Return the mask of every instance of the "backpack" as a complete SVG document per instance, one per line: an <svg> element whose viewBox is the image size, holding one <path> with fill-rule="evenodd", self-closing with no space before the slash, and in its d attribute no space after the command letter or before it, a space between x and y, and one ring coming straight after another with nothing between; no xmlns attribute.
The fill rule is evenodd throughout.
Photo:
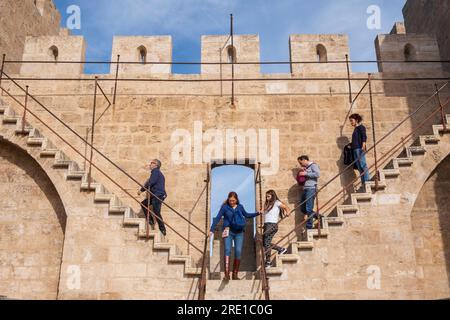
<svg viewBox="0 0 450 320"><path fill-rule="evenodd" d="M297 181L300 186L304 186L306 182L306 176L301 176L298 174L296 178ZM300 170L299 173L301 172Z"/></svg>
<svg viewBox="0 0 450 320"><path fill-rule="evenodd" d="M352 164L354 160L352 147L351 143L344 146L343 153L344 161L344 165L348 165Z"/></svg>
<svg viewBox="0 0 450 320"><path fill-rule="evenodd" d="M230 227L233 231L238 233L244 231L245 229L246 223L246 219L240 211L236 209L233 214L233 216L231 220Z"/></svg>

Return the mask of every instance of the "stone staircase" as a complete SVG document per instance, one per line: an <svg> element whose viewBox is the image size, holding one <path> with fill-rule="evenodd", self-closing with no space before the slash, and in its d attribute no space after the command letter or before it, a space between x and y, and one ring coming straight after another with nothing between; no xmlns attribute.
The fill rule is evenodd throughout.
<svg viewBox="0 0 450 320"><path fill-rule="evenodd" d="M284 270L283 263L297 263L300 259L300 252L306 250L313 250L314 246L315 240L319 238L327 238L331 231L331 227L345 225L345 216L350 215L359 215L361 210L361 203L370 205L372 202L376 193L374 181L366 182L362 192L357 192L350 194L349 200L350 204L337 205L330 215L323 217L320 235L317 229L307 230L306 237L306 241L299 241L289 244L289 254L280 255L276 252L275 256L275 267L267 268L267 275L276 279L282 275ZM424 155L427 151L427 146L439 144L441 134L450 134L450 114L446 114L446 119L447 127L444 132L444 125L432 125L433 135L421 135L412 145L408 147L397 157L392 159L384 168L379 170L380 181L378 183L378 190L383 190L387 188L388 184L387 179L393 179L398 178L401 174L400 168L412 166L416 158Z"/></svg>
<svg viewBox="0 0 450 320"><path fill-rule="evenodd" d="M80 181L80 192L89 192L94 191L94 204L109 203L108 212L111 216L123 215L123 227L133 227L137 229L137 235L139 239L147 239L146 224L146 219L138 217L131 207L123 205L119 198L115 195L111 193L100 183L96 182L92 179L90 185L88 182L88 175L85 170L81 170L79 165L70 159L53 145L50 140L42 136L38 130L27 123L23 126L22 117L15 114L14 110L9 106L2 102L0 105L0 130L0 138L8 139L6 135L27 136L26 140L27 148L40 148L38 153L40 158L54 158L54 162L52 166L55 170L61 169L66 170L64 176L67 181ZM153 239L153 250L158 251L167 251L168 255L168 262L175 263L184 264L184 276L198 276L201 272L201 268L195 265L191 256L182 254L180 249L176 245L165 240L165 237L157 230L149 230L149 239Z"/></svg>
<svg viewBox="0 0 450 320"><path fill-rule="evenodd" d="M0 105L0 130L0 139L2 133L8 135L27 136L27 148L39 148L39 158L54 158L53 169L65 169L65 179L69 181L80 181L80 192L94 191L94 203L107 203L109 215L114 216L123 215L122 227L133 227L137 229L137 235L141 240L147 237L145 219L141 218L129 207L122 204L118 197L111 193L101 184L94 181L88 184L86 171L82 170L76 162L70 160L63 152L59 150L46 138L41 135L38 130L26 123L22 131L22 118L16 115L8 105ZM332 214L323 218L322 228L320 235L317 229L308 230L304 241L296 241L289 244L289 254L281 255L276 254L274 267L267 269L267 275L275 280L282 276L285 268L284 264L295 264L300 262L302 252L314 250L317 239L326 239L331 232L333 227L344 227L346 215L360 215L362 203L370 206L376 194L374 180L365 184L363 192L350 194L349 204L337 205ZM388 185L388 179L397 179L401 174L400 168L411 166L417 157L423 156L427 151L427 146L439 144L441 134L450 134L450 115L445 115L448 126L445 132L442 125L432 125L433 135L421 135L412 145L408 147L382 169L378 170L380 179L378 186L379 190L387 189ZM221 299L224 295L236 297L238 299L258 299L262 297L260 283L256 271L254 278L226 283L220 280L207 280L207 299ZM169 262L184 264L184 276L200 276L201 269L194 265L192 258L187 255L183 255L177 246L166 241L159 231L150 230L149 236L153 241L153 250L167 251Z"/></svg>

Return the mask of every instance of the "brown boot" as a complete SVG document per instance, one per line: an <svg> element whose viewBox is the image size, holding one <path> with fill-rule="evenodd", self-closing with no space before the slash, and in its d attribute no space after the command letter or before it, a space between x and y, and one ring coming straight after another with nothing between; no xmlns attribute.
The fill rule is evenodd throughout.
<svg viewBox="0 0 450 320"><path fill-rule="evenodd" d="M229 256L225 256L224 263L224 279L225 281L229 281L230 279L230 258Z"/></svg>
<svg viewBox="0 0 450 320"><path fill-rule="evenodd" d="M232 278L234 280L239 280L238 277L239 268L241 260L239 259L235 259L234 262Z"/></svg>

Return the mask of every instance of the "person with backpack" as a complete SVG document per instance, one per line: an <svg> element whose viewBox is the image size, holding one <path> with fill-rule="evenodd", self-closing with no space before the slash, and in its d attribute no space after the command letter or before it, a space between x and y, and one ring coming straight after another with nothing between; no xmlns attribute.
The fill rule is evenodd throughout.
<svg viewBox="0 0 450 320"><path fill-rule="evenodd" d="M297 159L300 165L300 169L297 178L298 183L303 187L303 190L300 202L301 204L301 210L304 216L307 221L306 226L307 229L313 229L313 215L316 219L317 217L316 213L312 210L314 210L314 205L318 180L320 176L320 170L319 166L315 163L309 160L309 157L306 155L302 155Z"/></svg>
<svg viewBox="0 0 450 320"><path fill-rule="evenodd" d="M288 249L273 245L272 244L272 240L275 235L278 231L278 223L280 219L284 217L284 213L287 217L291 214L291 210L285 204L280 201L275 191L274 190L270 190L266 192L266 200L264 206L264 219L263 240L263 244L265 251L266 260L265 265L266 269L271 267L270 256L271 258L271 252L270 248L277 251L281 255L286 253Z"/></svg>
<svg viewBox="0 0 450 320"><path fill-rule="evenodd" d="M362 122L363 119L361 115L357 114L352 114L349 118L350 123L354 128L351 145L353 156L357 169L360 174L362 184L363 188L366 182L370 180L369 170L366 163L366 159L365 154L367 150L366 141L367 143L367 138L366 129Z"/></svg>
<svg viewBox="0 0 450 320"><path fill-rule="evenodd" d="M210 230L210 237L214 238L214 231L217 225L223 217L222 237L224 240L225 254L224 267L225 275L224 280L230 280L230 261L232 242L234 242L235 252L235 259L234 261L232 279L234 280L238 280L238 275L240 264L246 224L246 219L257 217L262 214L261 212L253 213L247 213L244 207L240 204L238 196L236 192L230 192L227 199L223 204L218 214L213 220Z"/></svg>

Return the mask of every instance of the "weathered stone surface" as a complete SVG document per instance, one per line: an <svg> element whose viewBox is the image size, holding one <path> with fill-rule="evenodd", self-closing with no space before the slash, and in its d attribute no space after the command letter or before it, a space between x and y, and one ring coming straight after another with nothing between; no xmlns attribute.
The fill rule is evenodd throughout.
<svg viewBox="0 0 450 320"><path fill-rule="evenodd" d="M262 150L260 140L251 141L246 145L238 145L237 129L249 137L267 134L269 146L278 145L270 162L262 167L275 166L274 172L263 174L263 190L274 188L282 200L294 208L299 199L300 191L295 180L297 156L307 153L322 169L321 186L343 168L342 147L350 142L352 130L345 118L349 108L347 85L341 81L279 81L274 78L293 76L261 74L258 65L235 66L238 77L261 77L263 81L235 82L235 106L230 105L231 84L227 82L157 82L154 78L193 80L219 79L219 65L204 65L199 75L173 75L167 66L136 65L119 69L122 76L132 75L151 81L119 82L117 101L96 125L93 145L136 180L143 182L149 177L143 166L150 158L162 159L168 194L167 203L203 230L205 223L205 195L194 205L204 186L206 166L213 159L235 160L252 157L250 150ZM33 171L23 172L14 167L26 160L17 159L11 163L0 163L0 207L0 288L11 297L56 299L55 281L60 280L58 299L191 299L196 297L197 279L186 276L182 264L169 263L167 250L154 249L155 240L137 240L136 228L123 226L123 216L108 214L109 203L94 203L94 193L80 192L80 182L65 180L66 169L53 169L54 157L40 158L39 147L26 146L27 136L15 135L13 124L0 124L0 135L30 152L48 175L50 182L43 188L37 187L42 179ZM345 213L343 225L328 226L327 235L313 239L314 246L298 252L298 262L284 262L280 277L271 279L272 299L402 299L439 298L448 296L448 221L442 217L447 211L447 158L422 188L423 184L448 153L448 136L441 140L436 146L427 146L426 156L414 157L413 166L398 167L401 178L387 178L385 188L358 205L358 212ZM370 120L370 101L366 87L352 110L364 115L371 147L373 128L379 140L434 93L434 81L410 81L403 83L384 81L385 73L373 74L374 129ZM34 96L84 138L92 120L94 76L82 74L80 66L59 73L73 74L92 81L62 82L27 81ZM328 60L342 60L348 52L347 35L296 35L291 37L292 60L316 60L319 44L325 46ZM93 162L115 182L107 178L95 167L92 176L138 214L142 198L134 197L140 186L95 152ZM115 37L113 55L121 54L122 61L139 61L139 46L150 48L148 60L170 61L171 37ZM180 234L169 228L166 240L177 245L182 254L193 256L194 264L199 262L201 254L181 238L188 238L198 249L203 247L204 235L164 206L162 212L165 221ZM395 34L379 37L379 49L384 59L400 58L407 42L418 44L424 58L435 59L438 53L435 41L428 36L404 34L398 29ZM84 45L80 37L57 36L48 30L46 37L28 38L24 57L28 59L40 58L55 41L74 59L83 59ZM434 99L378 146L378 156L385 156L382 167L402 151L388 152L436 107ZM259 280L248 281L223 287L219 281L212 282L208 290L209 298L235 299L260 297ZM83 154L90 151L82 141L31 100L29 108ZM305 65L292 67L296 77L343 77L345 65ZM236 36L237 62L259 62L259 36ZM63 254L61 259L62 239L46 189L57 189L67 215ZM84 167L85 160L40 122L29 116L28 121L70 158ZM202 62L219 62L219 48L227 38L222 36L203 36L202 41ZM320 204L324 203L354 179L355 173L350 171L326 187L320 195ZM282 223L274 242L278 240L302 220L301 212L297 213ZM30 69L22 68L22 75L59 74L56 70L37 65ZM183 152L174 151L173 134L179 132L191 142ZM404 76L426 76L428 71L412 65L412 69L394 69ZM101 88L111 97L114 81L100 81ZM430 135L431 124L441 123L437 115L418 133ZM2 83L20 100L24 93L10 84ZM213 148L225 145L227 128L231 132L228 141L233 151ZM97 116L104 110L107 101L99 94ZM2 99L21 115L23 110L4 95ZM300 232L289 236L285 244L296 243L301 236ZM220 270L220 260L213 256L211 263L213 271ZM248 230L245 250L255 250ZM333 213L337 203L331 202L321 213ZM7 157L15 157L16 151L7 148L0 150ZM231 76L229 64L222 69L223 78ZM355 95L365 81L354 80ZM256 261L242 266L250 271L255 270ZM366 156L370 166L375 162L372 151ZM271 142L271 129L277 132L278 141ZM110 80L115 76L113 65L110 74L101 76ZM367 74L352 73L352 77L367 77ZM447 91L442 93L443 102L449 97ZM185 156L181 163L174 160L177 156ZM23 52L23 44L13 48ZM229 59L225 50L221 59ZM204 139L198 143L196 135Z"/></svg>

